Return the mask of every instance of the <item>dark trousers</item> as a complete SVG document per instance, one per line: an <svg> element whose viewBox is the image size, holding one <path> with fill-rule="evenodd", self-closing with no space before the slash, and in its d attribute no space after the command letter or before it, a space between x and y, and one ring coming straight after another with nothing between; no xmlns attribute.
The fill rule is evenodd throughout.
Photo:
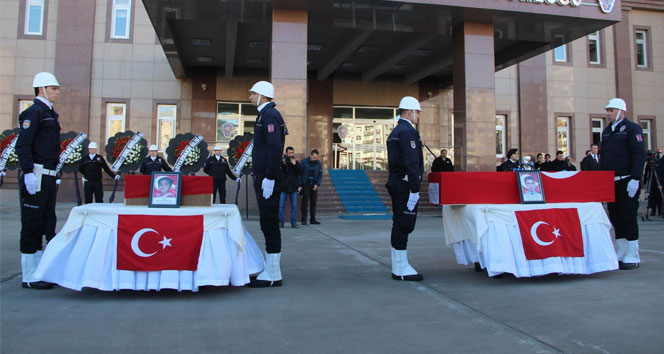
<svg viewBox="0 0 664 354"><path fill-rule="evenodd" d="M33 195L29 194L23 185L21 176L20 180L22 199L22 207L21 222L22 226L20 236L20 253L33 254L37 251L42 250L42 236L45 235L48 242L55 236L55 229L57 220L55 212L56 196L56 178L51 176L42 176L41 191Z"/></svg>
<svg viewBox="0 0 664 354"><path fill-rule="evenodd" d="M261 175L256 175L254 181L254 185L259 211L260 222L261 230L264 234L266 245L266 253L281 253L281 234L279 226L278 214L279 210L279 202L281 191L281 187L279 181L275 181L274 189L272 195L267 199L263 198L262 182L264 177Z"/></svg>
<svg viewBox="0 0 664 354"><path fill-rule="evenodd" d="M654 215L655 214L659 215L662 214L662 208L663 204L662 195L658 187L657 181L655 179L654 175L652 175L650 183L650 189L648 199L648 207Z"/></svg>
<svg viewBox="0 0 664 354"><path fill-rule="evenodd" d="M84 192L85 204L92 203L93 199L93 194L94 196L95 203L103 203L103 186L101 180L95 181L87 180L84 184Z"/></svg>
<svg viewBox="0 0 664 354"><path fill-rule="evenodd" d="M407 209L407 204L410 192L408 182L399 180L397 181L388 181L386 187L390 196L392 201L393 217L393 223L391 233L391 244L394 249L399 250L407 250L408 235L414 230L417 217L417 204L412 212Z"/></svg>
<svg viewBox="0 0 664 354"><path fill-rule="evenodd" d="M310 209L310 220L316 220L316 211L317 195L317 191L313 190L314 184L310 183L306 183L302 188L302 192L303 194L302 198L301 213L301 219L303 222L306 221L308 213L308 209Z"/></svg>
<svg viewBox="0 0 664 354"><path fill-rule="evenodd" d="M224 180L215 180L217 179L213 180L213 205L216 201L216 196L218 192L219 195L221 204L225 204L226 202L226 181Z"/></svg>
<svg viewBox="0 0 664 354"><path fill-rule="evenodd" d="M624 238L630 241L638 240L639 234L637 219L637 213L639 205L638 199L640 192L640 187L637 193L633 198L629 198L626 188L630 178L615 181L615 202L608 204L608 208L609 218L614 228L616 239Z"/></svg>

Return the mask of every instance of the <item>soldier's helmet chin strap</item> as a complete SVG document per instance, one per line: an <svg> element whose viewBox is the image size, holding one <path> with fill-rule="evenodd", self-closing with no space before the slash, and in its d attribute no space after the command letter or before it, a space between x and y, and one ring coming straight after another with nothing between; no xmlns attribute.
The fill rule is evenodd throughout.
<svg viewBox="0 0 664 354"><path fill-rule="evenodd" d="M47 95L46 91L46 87L45 86L41 86L43 94L43 98L45 99L49 106L50 109L53 106Z"/></svg>

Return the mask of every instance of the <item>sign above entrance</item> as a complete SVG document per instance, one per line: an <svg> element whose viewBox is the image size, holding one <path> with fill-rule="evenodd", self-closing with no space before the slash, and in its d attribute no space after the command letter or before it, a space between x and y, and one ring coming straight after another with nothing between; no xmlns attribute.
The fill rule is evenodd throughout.
<svg viewBox="0 0 664 354"><path fill-rule="evenodd" d="M540 4L552 5L556 4L560 6L568 6L577 7L583 5L598 6L588 3L590 0L572 0L509 0L515 2L527 3ZM607 13L607 14L611 12L615 4L615 0L595 0L597 1L602 12Z"/></svg>

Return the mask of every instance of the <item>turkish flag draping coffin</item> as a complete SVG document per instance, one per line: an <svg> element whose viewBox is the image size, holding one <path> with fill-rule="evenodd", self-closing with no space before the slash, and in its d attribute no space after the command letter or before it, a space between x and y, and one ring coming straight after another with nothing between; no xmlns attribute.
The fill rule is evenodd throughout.
<svg viewBox="0 0 664 354"><path fill-rule="evenodd" d="M185 270L193 271L197 270L198 263L204 229L203 215L186 216L118 215L117 248L117 270L142 271Z"/></svg>
<svg viewBox="0 0 664 354"><path fill-rule="evenodd" d="M436 172L428 174L430 201L435 204L446 205L483 204L522 204L519 195L518 184L515 172ZM614 171L579 171L575 173L558 172L549 175L545 173L541 174L545 198L547 203L613 202L615 198L614 184L613 179ZM431 194L438 193L437 198Z"/></svg>
<svg viewBox="0 0 664 354"><path fill-rule="evenodd" d="M553 257L584 257L584 252L581 226L577 209L573 208L566 208L564 209L544 209L524 211L515 211L515 214L520 232L526 259L531 260L543 259Z"/></svg>
<svg viewBox="0 0 664 354"><path fill-rule="evenodd" d="M212 206L213 180L211 176L187 176L182 176L181 206ZM125 205L148 205L151 175L125 175L124 195Z"/></svg>

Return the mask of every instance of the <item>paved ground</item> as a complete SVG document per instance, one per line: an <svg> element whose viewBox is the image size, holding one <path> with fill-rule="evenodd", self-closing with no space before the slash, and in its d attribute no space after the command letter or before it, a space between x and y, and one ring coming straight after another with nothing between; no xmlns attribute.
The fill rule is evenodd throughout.
<svg viewBox="0 0 664 354"><path fill-rule="evenodd" d="M1 353L468 353L664 353L664 221L641 222L642 267L634 271L616 271L586 276L548 276L529 279L493 278L456 264L452 250L443 243L440 217L420 217L409 245L411 264L426 276L422 283L397 282L390 279L389 221L348 221L327 217L320 226L306 226L296 230L285 228L283 234L283 287L271 289L225 288L206 288L197 293L169 291L155 292L105 292L89 289L79 292L61 288L45 291L24 290L20 287L18 240L19 225L17 208L4 204L0 210L1 322ZM262 246L263 240L256 219L246 221L247 228ZM70 206L59 206L59 228L65 222Z"/></svg>

